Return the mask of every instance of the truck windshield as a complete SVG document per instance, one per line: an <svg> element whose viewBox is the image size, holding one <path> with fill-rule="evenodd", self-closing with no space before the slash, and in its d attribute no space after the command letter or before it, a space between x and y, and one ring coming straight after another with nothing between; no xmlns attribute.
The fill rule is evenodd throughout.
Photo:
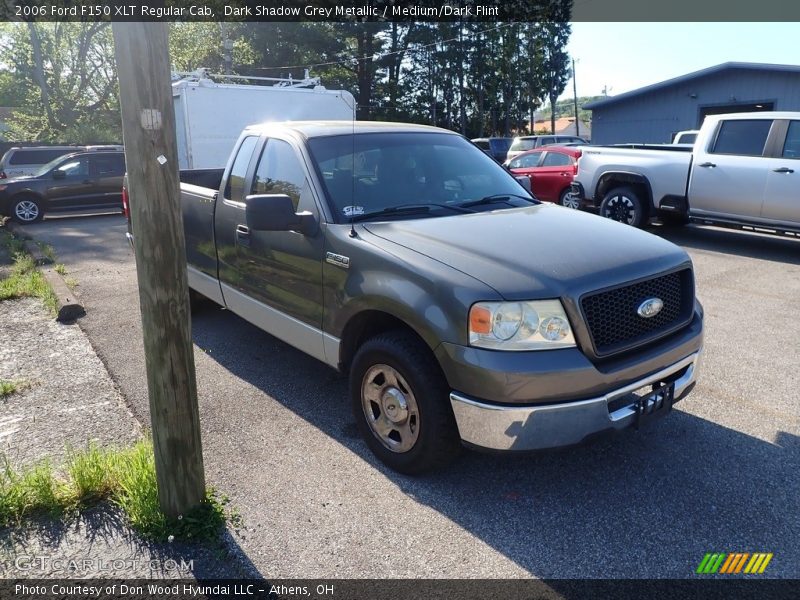
<svg viewBox="0 0 800 600"><path fill-rule="evenodd" d="M312 138L309 142L311 153L320 175L332 210L338 222L346 222L352 217L379 213L387 218L426 217L459 214L458 206L491 196L504 195L511 199L506 206L522 206L533 200L505 169L473 145L459 136L443 133L370 133ZM385 210L406 205L429 206L430 210L398 211ZM501 206L495 205L489 209L496 209Z"/></svg>

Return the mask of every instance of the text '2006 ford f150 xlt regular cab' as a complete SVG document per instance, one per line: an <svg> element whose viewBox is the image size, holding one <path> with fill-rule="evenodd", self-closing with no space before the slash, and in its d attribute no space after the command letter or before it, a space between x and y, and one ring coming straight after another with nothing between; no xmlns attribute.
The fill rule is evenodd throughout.
<svg viewBox="0 0 800 600"><path fill-rule="evenodd" d="M181 196L191 289L336 369L349 373L352 409L367 444L382 461L400 472L416 473L444 465L465 445L494 450L529 450L573 445L607 432L636 426L666 413L693 388L702 344L702 310L695 298L692 264L685 251L655 236L590 214L539 203L504 169L461 136L438 128L382 123L312 122L253 126L244 130L224 171L182 172Z"/></svg>

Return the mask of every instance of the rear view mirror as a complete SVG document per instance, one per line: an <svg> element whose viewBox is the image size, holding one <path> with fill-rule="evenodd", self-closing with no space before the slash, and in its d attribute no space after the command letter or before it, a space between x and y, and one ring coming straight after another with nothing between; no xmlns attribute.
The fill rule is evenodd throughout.
<svg viewBox="0 0 800 600"><path fill-rule="evenodd" d="M246 222L249 229L256 231L296 231L306 235L312 235L316 230L317 224L313 214L307 211L296 213L292 200L287 194L267 194L265 195L251 195L246 197Z"/></svg>
<svg viewBox="0 0 800 600"><path fill-rule="evenodd" d="M527 191L530 193L532 191L530 178L527 176L515 176L515 178L520 185Z"/></svg>
<svg viewBox="0 0 800 600"><path fill-rule="evenodd" d="M66 172L56 169L58 170L53 171L52 175L53 179L65 179L66 177Z"/></svg>

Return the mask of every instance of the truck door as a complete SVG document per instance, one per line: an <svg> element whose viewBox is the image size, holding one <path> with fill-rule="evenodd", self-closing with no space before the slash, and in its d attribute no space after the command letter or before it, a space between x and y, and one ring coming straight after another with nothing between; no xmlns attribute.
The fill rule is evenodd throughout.
<svg viewBox="0 0 800 600"><path fill-rule="evenodd" d="M782 126L786 128L786 134L782 137L783 143L778 145L775 157L768 160L767 184L761 217L774 221L787 222L800 227L800 120L782 121Z"/></svg>
<svg viewBox="0 0 800 600"><path fill-rule="evenodd" d="M234 311L288 342L314 355L322 350L322 270L323 236L319 231L313 236L290 231L252 231L247 228L243 200L238 207L233 202L224 200L218 211L216 228L218 251L220 258L220 280L243 294L226 293L223 286L226 303ZM252 174L246 178L249 184L245 190L230 192L243 199L252 194L286 194L293 200L296 211L310 211L319 219L319 212L303 162L293 146L284 140L270 139L263 144ZM254 304L252 300L265 305L269 310Z"/></svg>
<svg viewBox="0 0 800 600"><path fill-rule="evenodd" d="M90 179L93 183L93 192L91 198L91 204L100 207L106 206L114 207L122 205L121 191L125 169L124 158L122 154L97 152L89 157L89 167Z"/></svg>
<svg viewBox="0 0 800 600"><path fill-rule="evenodd" d="M763 155L773 122L769 119L732 119L721 121L715 136L710 141L707 148L698 148L694 155L688 196L691 214L701 216L705 214L725 216L732 218L742 217L750 219L760 217L767 177L769 159Z"/></svg>

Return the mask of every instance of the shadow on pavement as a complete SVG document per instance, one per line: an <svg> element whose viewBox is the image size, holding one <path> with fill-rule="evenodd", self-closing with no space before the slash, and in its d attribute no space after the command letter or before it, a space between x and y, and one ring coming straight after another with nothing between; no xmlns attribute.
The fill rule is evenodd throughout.
<svg viewBox="0 0 800 600"><path fill-rule="evenodd" d="M796 511L799 489L800 446L797 436L783 431L772 444L684 412L691 398L677 404L673 414L639 433L628 431L615 437L568 450L522 455L491 455L468 452L447 471L415 479L393 473L377 462L357 435L347 399L346 381L328 368L224 310L210 310L194 316L194 341L227 370L264 392L384 473L407 495L444 515L537 577L690 577L706 552L775 552L770 576L797 577L800 554L800 512Z"/></svg>
<svg viewBox="0 0 800 600"><path fill-rule="evenodd" d="M43 517L22 528L9 528L2 530L0 546L0 574L5 578L79 577L168 578L241 578L257 576L258 571L240 550L227 530L223 535L225 539L214 543L157 542L140 537L129 528L121 511L113 506L102 504L83 513L54 520Z"/></svg>
<svg viewBox="0 0 800 600"><path fill-rule="evenodd" d="M686 248L711 251L722 254L727 254L791 264L800 264L800 240L778 235L760 234L742 230L690 225L681 228L660 226L652 226L648 230L652 233Z"/></svg>

